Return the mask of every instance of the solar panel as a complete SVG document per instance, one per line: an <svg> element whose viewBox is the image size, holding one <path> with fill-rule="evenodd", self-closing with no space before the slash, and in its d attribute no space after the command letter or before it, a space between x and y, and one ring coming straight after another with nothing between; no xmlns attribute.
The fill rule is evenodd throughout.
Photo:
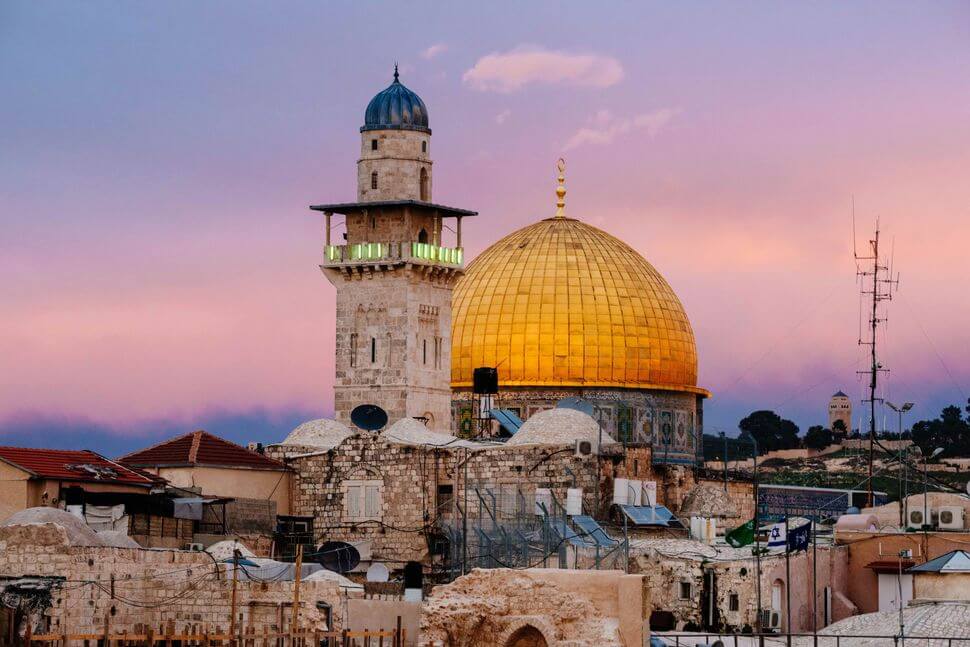
<svg viewBox="0 0 970 647"><path fill-rule="evenodd" d="M663 506L643 506L621 505L620 507L626 515L635 525L646 526L668 526L672 525L673 515L670 510Z"/></svg>
<svg viewBox="0 0 970 647"><path fill-rule="evenodd" d="M491 417L497 420L500 424L509 434L514 435L522 425L523 421L511 411L502 409L491 409L490 412Z"/></svg>
<svg viewBox="0 0 970 647"><path fill-rule="evenodd" d="M584 534L588 538L593 540L597 545L604 546L611 546L619 541L610 537L600 525L591 517L587 515L577 515L572 517L573 522Z"/></svg>
<svg viewBox="0 0 970 647"><path fill-rule="evenodd" d="M551 521L549 525L555 535L562 541L567 541L572 544L578 546L585 546L590 544L567 524L560 520L556 521Z"/></svg>

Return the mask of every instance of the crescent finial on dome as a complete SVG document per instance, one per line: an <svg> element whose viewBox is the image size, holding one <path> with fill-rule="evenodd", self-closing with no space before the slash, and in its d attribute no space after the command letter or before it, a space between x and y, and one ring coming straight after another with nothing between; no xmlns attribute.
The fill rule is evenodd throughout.
<svg viewBox="0 0 970 647"><path fill-rule="evenodd" d="M556 190L557 200L557 208L556 217L564 217L564 213L566 189L564 185L565 178L564 174L565 170L565 162L564 158L560 158L557 164L557 168L559 172L558 179L558 185Z"/></svg>

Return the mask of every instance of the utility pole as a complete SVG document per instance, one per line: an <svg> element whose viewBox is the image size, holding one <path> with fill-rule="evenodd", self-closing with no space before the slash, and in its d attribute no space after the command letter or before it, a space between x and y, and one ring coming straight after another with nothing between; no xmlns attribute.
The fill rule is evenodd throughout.
<svg viewBox="0 0 970 647"><path fill-rule="evenodd" d="M723 442L723 468L724 490L726 493L728 489L728 467L727 463L728 459L728 441L725 432L720 432L720 436Z"/></svg>
<svg viewBox="0 0 970 647"><path fill-rule="evenodd" d="M880 236L879 223L877 219L873 238L869 240L869 248L868 255L860 256L856 250L854 240L854 255L857 265L857 274L861 283L861 294L870 298L868 333L868 340L863 340L861 329L858 342L860 346L869 346L870 366L868 370L859 373L869 375L869 397L862 402L869 404L870 421L869 427L868 488L867 507L874 506L873 486L873 468L876 427L875 409L877 402L882 402L881 398L876 397L879 373L887 371L878 360L877 349L877 330L879 323L884 323L887 319L879 317L878 308L880 302L892 299L892 294L898 286L898 273L894 279L891 260L889 264L880 264ZM866 263L866 268L859 268L859 261Z"/></svg>
<svg viewBox="0 0 970 647"><path fill-rule="evenodd" d="M293 594L292 610L290 632L292 645L299 631L300 613L300 593L303 559L303 543L298 545L295 567L295 576Z"/></svg>
<svg viewBox="0 0 970 647"><path fill-rule="evenodd" d="M233 568L231 590L231 604L229 632L230 638L230 645L235 645L236 635L237 590L239 562L239 558L240 552L238 548L234 548L233 553Z"/></svg>

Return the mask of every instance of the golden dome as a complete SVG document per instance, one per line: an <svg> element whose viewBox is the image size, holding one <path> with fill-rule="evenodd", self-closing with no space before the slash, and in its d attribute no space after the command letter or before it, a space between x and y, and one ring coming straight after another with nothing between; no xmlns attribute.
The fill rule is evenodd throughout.
<svg viewBox="0 0 970 647"><path fill-rule="evenodd" d="M671 390L709 396L708 391L697 387L697 360L694 336L683 306L662 276L631 247L601 230L571 218L559 217L546 219L512 233L488 248L471 263L454 290L452 336L452 387L471 388L474 367L498 367L500 386L601 387Z"/></svg>

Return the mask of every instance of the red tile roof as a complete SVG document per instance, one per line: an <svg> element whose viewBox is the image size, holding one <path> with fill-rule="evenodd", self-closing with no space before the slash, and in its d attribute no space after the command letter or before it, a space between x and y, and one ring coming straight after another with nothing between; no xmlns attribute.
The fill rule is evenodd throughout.
<svg viewBox="0 0 970 647"><path fill-rule="evenodd" d="M158 444L122 457L118 460L134 467L185 466L213 466L236 467L270 470L288 470L286 466L263 455L216 436L200 430Z"/></svg>
<svg viewBox="0 0 970 647"><path fill-rule="evenodd" d="M0 446L0 459L41 478L87 482L112 483L131 485L150 486L157 481L89 450L59 450Z"/></svg>

